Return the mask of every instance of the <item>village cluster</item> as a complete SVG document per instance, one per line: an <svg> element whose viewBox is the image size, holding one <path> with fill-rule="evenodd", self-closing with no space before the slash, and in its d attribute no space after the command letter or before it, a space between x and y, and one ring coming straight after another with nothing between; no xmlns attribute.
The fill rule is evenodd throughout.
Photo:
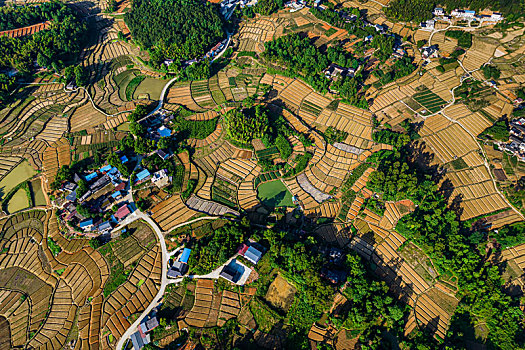
<svg viewBox="0 0 525 350"><path fill-rule="evenodd" d="M61 190L66 194L64 198L57 201L58 203L62 202L62 211L59 217L63 220L73 229L78 228L90 236L101 234L108 232L117 224L134 211L134 207L127 198L128 183L122 176L116 167L109 165L105 165L97 170L83 175L75 174L73 182L67 182L63 184ZM81 182L87 183L88 189L80 198L77 194ZM86 211L90 213L99 213L94 217L86 217ZM125 164L128 160L126 156L122 156L121 161ZM82 206L83 210L78 208Z"/></svg>
<svg viewBox="0 0 525 350"><path fill-rule="evenodd" d="M480 25L490 25L495 24L503 20L504 18L501 13L489 11L484 11L476 15L476 11L470 10L454 9L450 14L446 14L445 10L442 8L435 8L433 12L435 18L420 23L420 27L424 30L434 30L435 28L436 22L440 20L445 21L451 24L458 24L456 22L467 21L471 27L474 22L479 22Z"/></svg>
<svg viewBox="0 0 525 350"><path fill-rule="evenodd" d="M518 118L520 119L515 119L510 122L510 132L509 143L499 145L506 151L514 155L521 161L525 161L525 118Z"/></svg>

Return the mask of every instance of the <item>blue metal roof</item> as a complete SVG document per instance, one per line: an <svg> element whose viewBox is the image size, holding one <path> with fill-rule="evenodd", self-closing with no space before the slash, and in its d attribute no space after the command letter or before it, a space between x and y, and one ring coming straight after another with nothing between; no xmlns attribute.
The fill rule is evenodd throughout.
<svg viewBox="0 0 525 350"><path fill-rule="evenodd" d="M116 198L122 195L121 191L117 191L115 192L111 195L113 198Z"/></svg>
<svg viewBox="0 0 525 350"><path fill-rule="evenodd" d="M146 169L143 170L136 175L138 180L140 181L150 176L151 175L149 171Z"/></svg>
<svg viewBox="0 0 525 350"><path fill-rule="evenodd" d="M76 191L77 190L73 191L69 194L66 197L66 199L70 201L74 201L76 199L77 195Z"/></svg>
<svg viewBox="0 0 525 350"><path fill-rule="evenodd" d="M107 222L104 222L98 226L99 231L100 230L104 230L108 229L112 227L109 221L105 221Z"/></svg>
<svg viewBox="0 0 525 350"><path fill-rule="evenodd" d="M86 181L90 181L96 178L99 175L95 172L92 173L87 175L86 174L85 179Z"/></svg>
<svg viewBox="0 0 525 350"><path fill-rule="evenodd" d="M475 14L475 11L471 10L466 10L463 12L470 14Z"/></svg>
<svg viewBox="0 0 525 350"><path fill-rule="evenodd" d="M82 221L79 223L79 227L82 228L93 225L93 220L91 217L90 219L86 219Z"/></svg>
<svg viewBox="0 0 525 350"><path fill-rule="evenodd" d="M258 250L252 246L250 246L244 255L246 258L252 262L257 263L260 259L262 257L262 253Z"/></svg>
<svg viewBox="0 0 525 350"><path fill-rule="evenodd" d="M124 155L125 156L121 156L120 159L122 163L126 163L128 160L128 158Z"/></svg>
<svg viewBox="0 0 525 350"><path fill-rule="evenodd" d="M188 263L189 258L191 253L191 249L185 248L184 249L179 260L179 261L184 263Z"/></svg>
<svg viewBox="0 0 525 350"><path fill-rule="evenodd" d="M157 129L158 132L161 137L167 137L171 136L171 131L170 129L163 126Z"/></svg>
<svg viewBox="0 0 525 350"><path fill-rule="evenodd" d="M100 169L101 172L107 172L111 170L112 168L112 166L111 165L107 165L101 168Z"/></svg>

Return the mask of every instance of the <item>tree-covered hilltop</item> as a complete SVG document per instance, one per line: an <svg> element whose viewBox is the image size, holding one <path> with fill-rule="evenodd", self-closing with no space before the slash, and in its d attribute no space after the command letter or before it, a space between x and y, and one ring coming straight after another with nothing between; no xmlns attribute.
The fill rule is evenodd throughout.
<svg viewBox="0 0 525 350"><path fill-rule="evenodd" d="M49 7L55 9L43 12L51 16L45 19L50 19L51 23L49 28L28 36L13 38L6 36L0 37L0 69L10 68L14 68L23 73L30 72L33 68L33 62L36 60L39 66L50 68L57 70L63 68L63 62L68 61L75 57L80 52L87 34L87 26L76 15L74 11L62 3L55 2Z"/></svg>
<svg viewBox="0 0 525 350"><path fill-rule="evenodd" d="M7 7L9 6L0 7L0 31L10 30L29 26L49 20L58 19L64 16L63 11L67 12L70 10L58 1L53 1L51 2L44 3L37 6L21 6Z"/></svg>
<svg viewBox="0 0 525 350"><path fill-rule="evenodd" d="M133 0L131 10L125 16L125 20L132 34L133 39L138 43L151 51L155 61L165 58L180 60L186 60L200 57L218 42L224 38L223 22L218 12L217 6L210 3L197 0Z"/></svg>
<svg viewBox="0 0 525 350"><path fill-rule="evenodd" d="M456 8L466 8L478 11L489 7L493 10L502 12L504 16L509 16L518 17L523 15L525 8L525 0L393 0L385 10L387 15L398 20L418 22L432 18L432 12L435 7L443 7L449 12Z"/></svg>
<svg viewBox="0 0 525 350"><path fill-rule="evenodd" d="M439 179L431 177L431 173L414 161L417 151L414 143L404 141L397 145L394 151L385 152L379 159L377 170L370 175L368 186L379 194L386 200L404 198L409 198L417 205L414 211L400 219L396 227L407 239L414 242L426 252L441 272L455 276L458 282L459 291L457 295L460 301L452 321L445 343L454 344L454 348L461 349L468 348L468 343L475 340L472 333L473 325L484 324L487 330L487 337L484 341L488 348L513 349L524 348L525 332L522 322L524 316L520 308L520 298L506 295L502 288L504 283L502 272L495 263L494 254L490 254L491 250L487 248L488 233L478 232L465 222L460 221L460 209L450 205L450 201L437 186Z"/></svg>

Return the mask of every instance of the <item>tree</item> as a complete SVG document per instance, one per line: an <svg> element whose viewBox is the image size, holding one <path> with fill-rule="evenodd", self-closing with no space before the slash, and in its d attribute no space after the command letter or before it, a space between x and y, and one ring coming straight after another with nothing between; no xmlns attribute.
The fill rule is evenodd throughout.
<svg viewBox="0 0 525 350"><path fill-rule="evenodd" d="M76 190L77 198L81 198L89 189L88 183L83 179L80 179L77 183L78 186Z"/></svg>
<svg viewBox="0 0 525 350"><path fill-rule="evenodd" d="M82 65L79 65L74 68L75 81L77 86L84 86L88 84L89 78L88 72L86 71Z"/></svg>
<svg viewBox="0 0 525 350"><path fill-rule="evenodd" d="M496 80L500 78L501 72L496 66L492 65L485 65L484 67L483 65L482 71L485 78L486 79L496 79Z"/></svg>
<svg viewBox="0 0 525 350"><path fill-rule="evenodd" d="M148 109L146 105L138 104L140 105L137 105L134 111L127 116L129 117L127 117L130 122L136 122L148 115Z"/></svg>
<svg viewBox="0 0 525 350"><path fill-rule="evenodd" d="M254 10L262 15L267 16L279 10L279 9L284 7L283 2L282 0L259 0L257 4L254 9Z"/></svg>
<svg viewBox="0 0 525 350"><path fill-rule="evenodd" d="M143 125L137 122L133 121L131 122L130 123L129 128L131 133L136 136L142 136L145 132L146 131Z"/></svg>
<svg viewBox="0 0 525 350"><path fill-rule="evenodd" d="M111 13L116 12L118 7L117 1L115 0L109 0L107 6L106 12Z"/></svg>
<svg viewBox="0 0 525 350"><path fill-rule="evenodd" d="M225 119L228 137L237 142L244 144L248 143L255 138L261 138L265 134L269 127L268 116L263 106L258 105L253 108L241 110L239 109L234 109L227 112Z"/></svg>

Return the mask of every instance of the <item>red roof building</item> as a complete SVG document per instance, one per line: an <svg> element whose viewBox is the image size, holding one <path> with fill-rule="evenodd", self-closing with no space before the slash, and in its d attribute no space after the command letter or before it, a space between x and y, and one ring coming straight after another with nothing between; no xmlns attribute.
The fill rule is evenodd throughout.
<svg viewBox="0 0 525 350"><path fill-rule="evenodd" d="M122 182L120 183L116 186L114 190L117 191L121 191L125 189L126 185L126 183L124 182Z"/></svg>
<svg viewBox="0 0 525 350"><path fill-rule="evenodd" d="M121 220L123 219L131 213L127 204L125 204L118 209L114 216L119 220Z"/></svg>

